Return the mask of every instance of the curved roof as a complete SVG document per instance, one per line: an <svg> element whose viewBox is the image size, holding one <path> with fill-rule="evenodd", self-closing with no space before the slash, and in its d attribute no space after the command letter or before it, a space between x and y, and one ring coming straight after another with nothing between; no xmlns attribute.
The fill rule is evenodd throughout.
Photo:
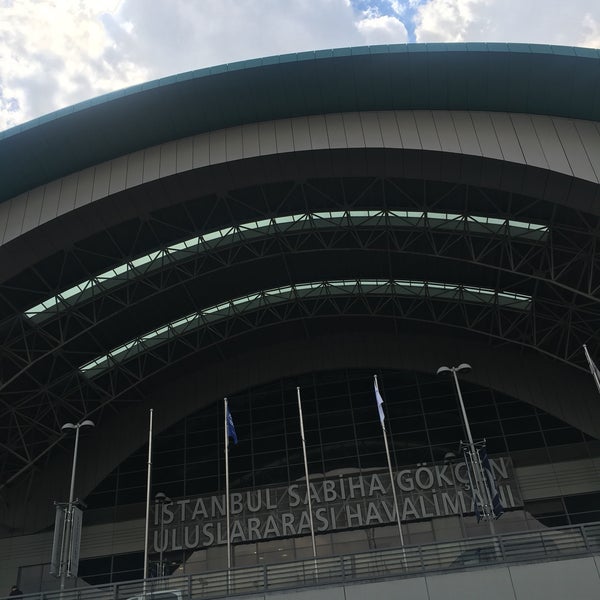
<svg viewBox="0 0 600 600"><path fill-rule="evenodd" d="M0 133L0 202L29 189L92 165L142 148L199 133L258 121L323 113L397 109L500 111L560 116L599 121L600 117L600 50L543 45L470 43L466 44L414 44L335 49L270 57L208 68L150 82L81 103Z"/></svg>

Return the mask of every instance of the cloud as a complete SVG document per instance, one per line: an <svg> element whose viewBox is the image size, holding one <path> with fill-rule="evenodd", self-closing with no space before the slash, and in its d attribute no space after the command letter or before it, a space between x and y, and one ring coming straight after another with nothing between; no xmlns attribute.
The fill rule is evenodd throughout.
<svg viewBox="0 0 600 600"><path fill-rule="evenodd" d="M100 94L145 78L147 70L142 66L130 64L121 57L110 54L113 44L102 24L100 6L107 5L91 0L40 2L33 0L21 0L13 3L3 3L0 8L0 130L11 126L27 118L39 115L58 107L68 105L88 97Z"/></svg>
<svg viewBox="0 0 600 600"><path fill-rule="evenodd" d="M590 14L588 13L584 15L582 22L582 30L583 34L581 44L583 47L600 48L600 17L595 18Z"/></svg>
<svg viewBox="0 0 600 600"><path fill-rule="evenodd" d="M491 0L431 0L417 8L415 19L416 23L415 33L417 41L436 42L460 42L473 35L478 35L472 30L481 26L482 21L478 14L478 9L482 14L484 6L488 4Z"/></svg>
<svg viewBox="0 0 600 600"><path fill-rule="evenodd" d="M356 25L368 45L406 43L408 40L408 34L405 26L402 21L392 16L385 15L379 16L370 16L357 21Z"/></svg>
<svg viewBox="0 0 600 600"><path fill-rule="evenodd" d="M428 0L417 6L415 14L415 37L417 42L466 42L471 41L535 43L600 47L600 30L598 25L600 18L600 6L596 0L574 0L568 3L555 0Z"/></svg>
<svg viewBox="0 0 600 600"><path fill-rule="evenodd" d="M408 43L408 33L405 25L399 17L405 12L405 6L398 0L381 0L377 2L364 0L354 5L360 16L356 23L356 27L363 37L366 45Z"/></svg>
<svg viewBox="0 0 600 600"><path fill-rule="evenodd" d="M23 121L91 97L147 80L213 65L269 55L326 48L361 45L389 39L396 24L383 22L362 28L356 21L356 15L349 0L205 0L199 2L192 0L115 0L111 2L96 0L21 0L14 2L0 1L0 130Z"/></svg>
<svg viewBox="0 0 600 600"><path fill-rule="evenodd" d="M166 2L155 2L149 11L147 0L126 0L115 18L132 24L131 37L121 48L134 62L151 65L154 73L161 76L213 65L270 55L360 44L364 42L354 22L354 12L348 0L204 0L197 2L186 0L170 0Z"/></svg>

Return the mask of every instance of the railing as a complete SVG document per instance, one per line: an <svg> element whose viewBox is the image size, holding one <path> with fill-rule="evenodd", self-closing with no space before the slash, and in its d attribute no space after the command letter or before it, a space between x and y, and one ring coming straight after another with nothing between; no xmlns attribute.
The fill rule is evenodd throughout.
<svg viewBox="0 0 600 600"><path fill-rule="evenodd" d="M445 571L505 563L537 562L588 554L600 554L600 523L590 524L469 539L327 557L275 564L216 571L193 575L133 581L59 591L51 591L21 596L21 600L143 600L144 595L148 600L201 600L243 594L247 595L310 586L412 576L437 571Z"/></svg>

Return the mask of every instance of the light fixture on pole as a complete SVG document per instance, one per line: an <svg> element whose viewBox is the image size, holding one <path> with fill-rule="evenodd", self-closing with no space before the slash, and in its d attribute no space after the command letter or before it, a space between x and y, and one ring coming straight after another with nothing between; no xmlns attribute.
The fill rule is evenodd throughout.
<svg viewBox="0 0 600 600"><path fill-rule="evenodd" d="M436 374L447 373L452 373L456 388L463 421L471 450L474 451L474 444L468 419L466 413L457 375L458 372L468 372L472 369L470 365L466 363L462 363L457 367L452 367L442 366L437 370Z"/></svg>
<svg viewBox="0 0 600 600"><path fill-rule="evenodd" d="M79 548L79 534L77 539L73 539L74 494L74 490L78 452L79 436L81 427L94 427L94 422L88 419L75 424L69 422L62 425L61 430L63 431L75 429L75 438L71 476L69 498L64 517L64 525L61 538L59 567L60 577L60 589L64 590L66 582L66 578L76 574ZM81 533L77 530L77 534Z"/></svg>
<svg viewBox="0 0 600 600"><path fill-rule="evenodd" d="M477 504L481 500L481 516L489 522L491 534L496 535L493 521L498 515L495 509L496 504L500 509L499 498L493 497L490 489L493 479L492 473L486 474L480 451L483 451L486 461L485 446L485 441L476 444L473 438L462 395L457 374L461 372L466 373L472 370L468 363L462 363L456 367L442 366L437 370L436 374L448 373L452 374L459 402L462 418L468 441L467 449L465 455L469 477L471 482L473 501L477 511L479 511Z"/></svg>
<svg viewBox="0 0 600 600"><path fill-rule="evenodd" d="M164 543L164 504L172 501L171 499L162 492L155 493L155 511L158 505L160 508L160 518L159 522L160 530L160 538L158 572L158 576L161 577L165 576L164 570L163 553L166 546Z"/></svg>

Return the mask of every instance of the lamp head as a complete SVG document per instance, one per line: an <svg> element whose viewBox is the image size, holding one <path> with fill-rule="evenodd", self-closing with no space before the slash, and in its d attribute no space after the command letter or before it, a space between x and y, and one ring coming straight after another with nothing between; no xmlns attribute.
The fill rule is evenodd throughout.
<svg viewBox="0 0 600 600"><path fill-rule="evenodd" d="M161 503L167 502L170 501L170 497L169 499L163 492L159 492L155 494L155 501Z"/></svg>
<svg viewBox="0 0 600 600"><path fill-rule="evenodd" d="M66 423L61 426L61 430L75 429L79 429L80 427L89 426L93 427L95 426L94 422L88 419L87 419L79 423L75 424L74 424L70 422Z"/></svg>
<svg viewBox="0 0 600 600"><path fill-rule="evenodd" d="M467 363L462 363L457 367L452 367L442 366L437 370L436 374L444 373L459 372L468 372L473 368Z"/></svg>

